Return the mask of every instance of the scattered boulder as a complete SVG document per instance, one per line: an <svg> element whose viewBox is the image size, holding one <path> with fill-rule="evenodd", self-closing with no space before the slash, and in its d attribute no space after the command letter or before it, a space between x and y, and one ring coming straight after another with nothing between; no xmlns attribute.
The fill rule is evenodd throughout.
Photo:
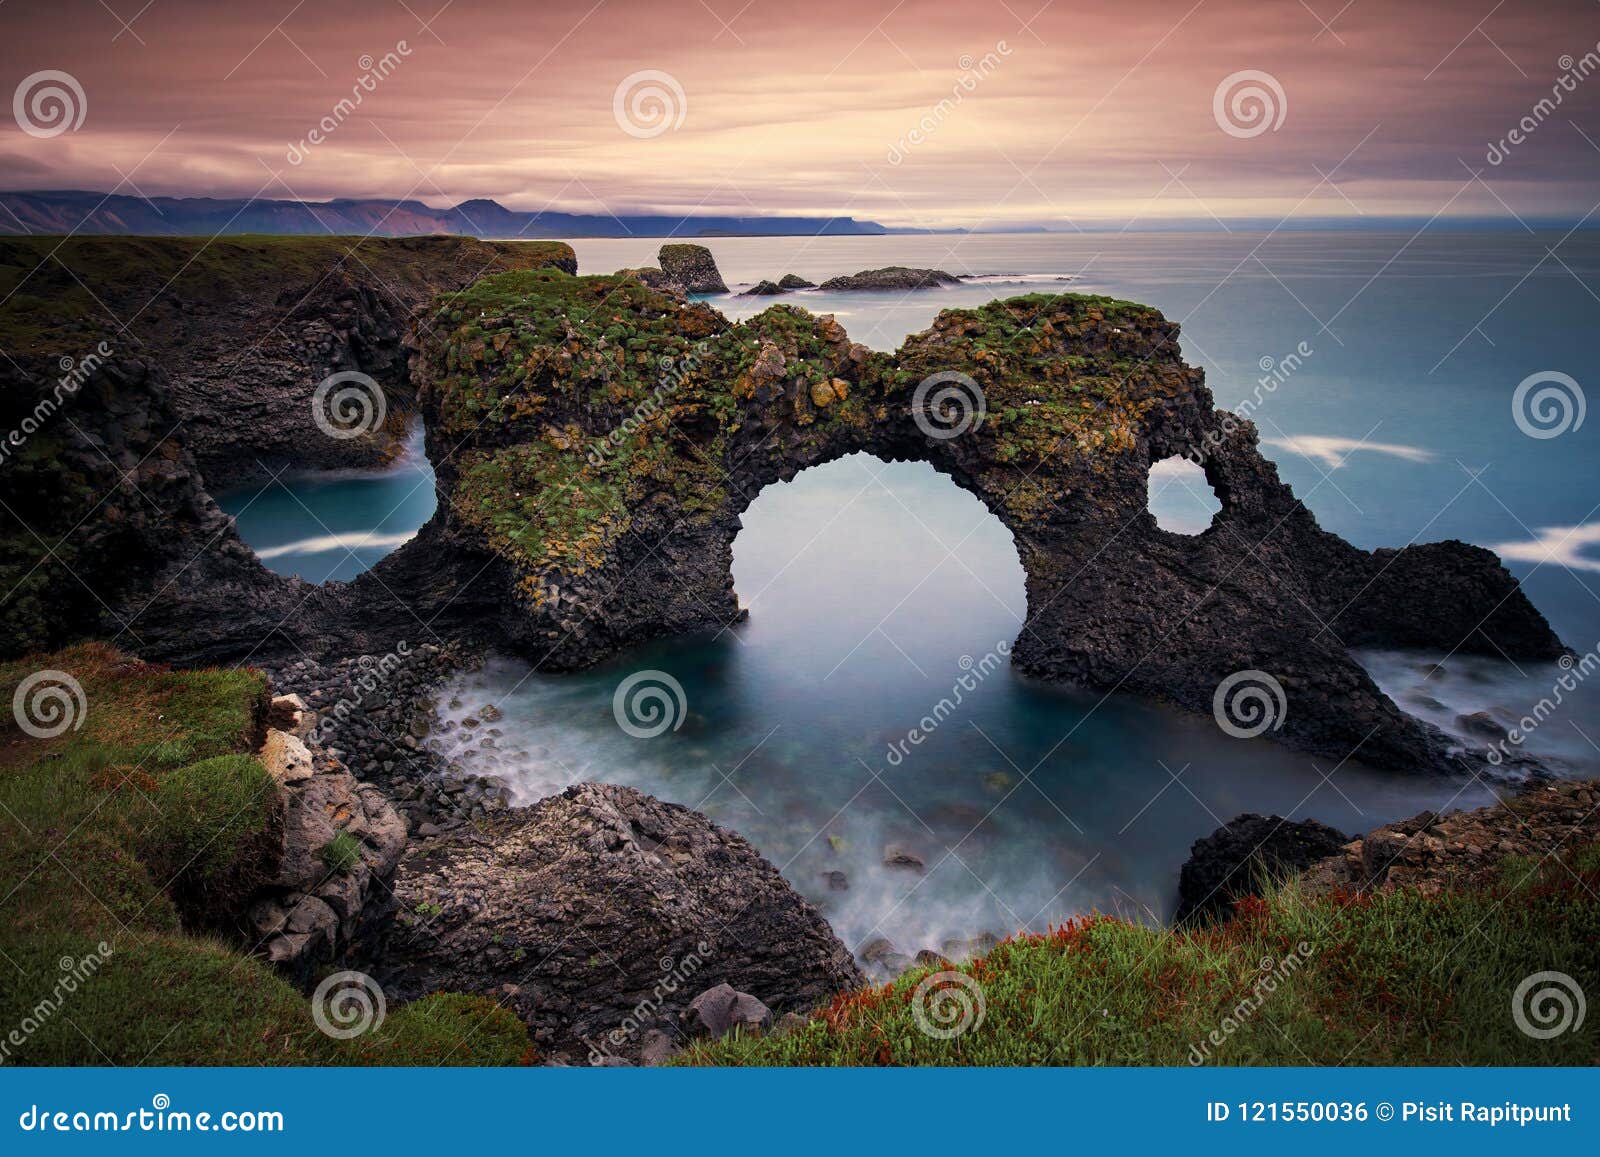
<svg viewBox="0 0 1600 1157"><path fill-rule="evenodd" d="M297 980L306 980L319 965L335 959L357 941L365 917L381 915L387 907L390 879L405 846L407 826L378 787L358 781L338 763L314 753L300 737L271 727L258 757L280 785L284 800L283 825L276 874L267 885L243 900L244 924L262 953ZM310 733L315 719L303 705L292 709L300 717L291 721ZM272 718L287 719L286 696L274 701Z"/></svg>
<svg viewBox="0 0 1600 1157"><path fill-rule="evenodd" d="M934 269L920 269L897 266L891 266L878 269L866 270L854 274L831 278L823 282L819 288L825 291L873 291L916 290L960 283L960 278L945 271Z"/></svg>
<svg viewBox="0 0 1600 1157"><path fill-rule="evenodd" d="M652 1028L644 1032L641 1038L640 1063L646 1066L658 1066L664 1064L680 1051L679 1043L671 1034L660 1029Z"/></svg>
<svg viewBox="0 0 1600 1157"><path fill-rule="evenodd" d="M744 1031L764 1031L772 1026L773 1013L761 1000L747 993L737 991L729 984L723 983L701 993L691 1001L683 1019L687 1031L692 1035L719 1039L738 1028Z"/></svg>
<svg viewBox="0 0 1600 1157"><path fill-rule="evenodd" d="M660 269L670 278L682 285L688 293L727 293L728 289L709 250L704 245L677 243L661 245L658 254Z"/></svg>
<svg viewBox="0 0 1600 1157"><path fill-rule="evenodd" d="M830 891L849 891L849 884L848 877L843 870L828 870L823 873Z"/></svg>
<svg viewBox="0 0 1600 1157"><path fill-rule="evenodd" d="M922 858L898 845L892 845L885 849L882 863L886 867L897 869L913 870L919 872L925 871L925 863Z"/></svg>
<svg viewBox="0 0 1600 1157"><path fill-rule="evenodd" d="M1548 782L1484 808L1441 816L1428 810L1411 818L1382 826L1342 846L1305 872L1301 882L1310 891L1390 889L1410 886L1429 893L1439 891L1446 883L1470 886L1497 883L1503 861L1511 855L1543 859L1556 849L1575 848L1600 839L1600 780Z"/></svg>
<svg viewBox="0 0 1600 1157"><path fill-rule="evenodd" d="M592 1055L640 1056L645 1029L678 1025L694 994L721 983L760 997L771 1010L804 1011L864 982L858 967L821 917L747 841L697 813L619 785L579 784L527 808L513 808L413 846L396 873L395 894L400 909L372 966L393 1000L439 991L479 992L500 998L529 1025L544 1057L575 1062Z"/></svg>
<svg viewBox="0 0 1600 1157"><path fill-rule="evenodd" d="M763 280L743 292L739 296L771 296L780 295L788 291L770 280Z"/></svg>
<svg viewBox="0 0 1600 1157"><path fill-rule="evenodd" d="M777 283L780 288L786 290L794 290L816 288L815 283L809 281L792 273L787 273Z"/></svg>
<svg viewBox="0 0 1600 1157"><path fill-rule="evenodd" d="M1279 817L1244 813L1191 846L1191 855L1180 871L1177 920L1184 921L1202 917L1225 918L1231 916L1237 899L1256 893L1263 877L1281 877L1295 874L1339 850L1350 837L1314 820L1292 821Z"/></svg>

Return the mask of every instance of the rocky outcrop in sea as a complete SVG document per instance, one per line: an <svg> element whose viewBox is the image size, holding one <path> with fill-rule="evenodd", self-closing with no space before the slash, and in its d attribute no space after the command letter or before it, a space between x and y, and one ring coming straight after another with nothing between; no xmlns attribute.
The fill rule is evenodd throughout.
<svg viewBox="0 0 1600 1157"><path fill-rule="evenodd" d="M661 245L658 254L659 266L669 278L681 285L690 293L727 293L728 289L709 249L699 244L676 243Z"/></svg>

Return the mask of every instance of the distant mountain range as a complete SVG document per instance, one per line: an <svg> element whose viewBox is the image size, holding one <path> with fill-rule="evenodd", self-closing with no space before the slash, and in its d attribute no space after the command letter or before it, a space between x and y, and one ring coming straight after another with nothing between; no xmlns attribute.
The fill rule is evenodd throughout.
<svg viewBox="0 0 1600 1157"><path fill-rule="evenodd" d="M472 199L448 209L434 209L416 200L342 199L320 202L260 199L140 197L71 190L66 191L0 192L0 234L216 235L221 234L329 234L391 236L458 234L491 239L598 237L697 237L743 235L872 235L927 231L895 229L849 217L758 217L580 214L512 211L489 199Z"/></svg>

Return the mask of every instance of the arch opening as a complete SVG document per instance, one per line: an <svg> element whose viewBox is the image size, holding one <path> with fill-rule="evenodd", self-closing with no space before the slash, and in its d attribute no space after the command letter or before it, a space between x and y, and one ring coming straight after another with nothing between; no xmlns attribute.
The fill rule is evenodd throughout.
<svg viewBox="0 0 1600 1157"><path fill-rule="evenodd" d="M852 453L763 487L743 513L733 545L734 590L750 621L740 630L781 641L798 678L843 686L892 678L920 679L934 668L1008 654L1027 613L1025 575L1012 534L978 497L925 461L887 461L866 453Z"/></svg>
<svg viewBox="0 0 1600 1157"><path fill-rule="evenodd" d="M1154 517L1159 528L1170 533L1194 536L1206 532L1224 506L1201 465L1191 460L1177 455L1155 461L1149 468L1147 483L1147 508Z"/></svg>

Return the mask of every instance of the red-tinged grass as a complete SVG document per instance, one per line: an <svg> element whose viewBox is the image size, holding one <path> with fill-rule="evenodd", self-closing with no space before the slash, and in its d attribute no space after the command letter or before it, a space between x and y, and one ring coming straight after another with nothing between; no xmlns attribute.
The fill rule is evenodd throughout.
<svg viewBox="0 0 1600 1157"><path fill-rule="evenodd" d="M946 1040L922 1031L916 1017L918 988L939 970L921 968L892 983L839 996L790 1034L740 1035L691 1047L678 1063L705 1065L1027 1065L1590 1064L1600 1061L1600 1027L1589 1017L1580 1029L1541 1041L1521 1032L1512 1016L1512 993L1524 978L1536 972L1563 971L1591 996L1600 989L1600 847L1590 844L1541 863L1508 863L1499 884L1424 894L1418 891L1308 896L1291 884L1240 904L1237 918L1222 925L1180 930L1148 927L1096 914L1042 934L1019 936L954 969L983 995L983 1020Z"/></svg>

